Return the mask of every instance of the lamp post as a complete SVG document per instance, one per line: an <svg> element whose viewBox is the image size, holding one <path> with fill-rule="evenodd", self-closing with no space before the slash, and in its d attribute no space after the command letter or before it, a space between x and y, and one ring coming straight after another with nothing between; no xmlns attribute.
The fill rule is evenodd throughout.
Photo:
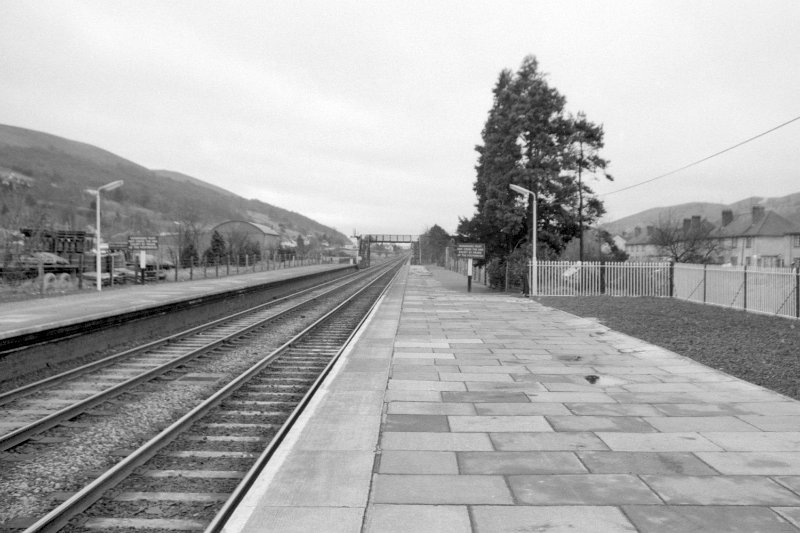
<svg viewBox="0 0 800 533"><path fill-rule="evenodd" d="M536 226L537 216L537 201L535 193L523 187L513 184L509 184L510 189L515 192L524 196L530 195L532 203L532 227L531 231L532 235L531 239L532 245L532 260L530 297L533 299L534 295L538 295L538 279L537 256L537 230Z"/></svg>
<svg viewBox="0 0 800 533"><path fill-rule="evenodd" d="M101 240L100 217L100 196L101 191L109 191L117 188L123 185L123 180L118 180L99 187L97 190L93 191L96 196L96 262L96 283L97 291L100 292L102 287L101 272L101 257L100 244ZM113 276L113 273L109 272L110 276ZM113 277L111 279L113 282Z"/></svg>

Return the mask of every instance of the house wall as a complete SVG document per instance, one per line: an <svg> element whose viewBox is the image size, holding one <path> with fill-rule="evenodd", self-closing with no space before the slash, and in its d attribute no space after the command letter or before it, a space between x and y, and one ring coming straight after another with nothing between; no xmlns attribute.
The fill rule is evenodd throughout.
<svg viewBox="0 0 800 533"><path fill-rule="evenodd" d="M236 221L228 221L220 224L214 228L217 231L225 238L226 243L237 242L247 239L260 243L262 251L277 249L280 243L280 237L277 235L269 235L249 224ZM209 243L210 241L210 233L209 235Z"/></svg>
<svg viewBox="0 0 800 533"><path fill-rule="evenodd" d="M628 260L633 262L644 261L658 261L662 260L663 256L658 247L652 244L628 244L626 247L626 251L629 256Z"/></svg>
<svg viewBox="0 0 800 533"><path fill-rule="evenodd" d="M737 237L735 249L730 249L727 260L736 265L765 266L773 267L790 265L797 252L793 255L791 236L751 236L751 246L747 248L747 237Z"/></svg>

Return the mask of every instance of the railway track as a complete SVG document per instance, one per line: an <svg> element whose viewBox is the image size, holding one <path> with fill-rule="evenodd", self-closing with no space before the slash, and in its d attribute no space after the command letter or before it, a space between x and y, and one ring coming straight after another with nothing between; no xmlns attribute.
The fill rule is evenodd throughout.
<svg viewBox="0 0 800 533"><path fill-rule="evenodd" d="M291 313L297 313L323 298L334 294L345 286L358 282L360 275L351 275L346 278L325 283L178 333L148 343L107 357L103 359L16 389L0 395L0 451L4 451L28 440L32 437L75 417L142 383L152 380L226 343L231 343L257 329L266 327Z"/></svg>
<svg viewBox="0 0 800 533"><path fill-rule="evenodd" d="M387 273L382 274L380 284L371 283L342 304L271 351L230 380L231 369L224 369L222 352L245 352L249 360L264 347L264 321L274 324L289 311L258 310L270 317L236 317L247 322L234 327L229 320L150 347L91 372L108 387L81 400L83 407L70 413L71 406L58 410L73 421L40 422L52 414L34 422L40 428L23 437L19 428L3 436L11 453L22 449L22 457L40 454L42 464L53 460L59 446L71 441L76 433L94 432L99 420L121 408L138 421L148 416L139 404L164 401L170 394L160 390L163 385L181 391L173 401L187 412L175 420L153 420L162 431L156 436L149 435L142 447L132 452L124 449L124 458L42 518L34 521L30 515L5 522L0 505L0 531L105 531L113 527L123 531L166 531L211 528L231 509L282 438L292 414L299 412L325 375L354 330L386 284ZM16 394L3 408L16 403L37 406L35 393ZM208 398L187 410L183 395L199 395L201 389ZM79 392L87 388L85 374L75 373L81 381L69 381ZM302 305L307 306L322 299L320 294L308 295ZM69 390L60 380L55 391ZM292 306L294 315L310 313ZM59 428L43 433L45 426ZM121 375L132 370L134 378ZM75 512L86 512L74 519ZM278 337L287 338L285 330Z"/></svg>

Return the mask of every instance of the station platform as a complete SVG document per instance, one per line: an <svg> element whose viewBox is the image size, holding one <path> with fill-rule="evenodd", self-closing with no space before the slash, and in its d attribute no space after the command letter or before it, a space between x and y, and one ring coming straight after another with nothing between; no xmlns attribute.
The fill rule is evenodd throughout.
<svg viewBox="0 0 800 533"><path fill-rule="evenodd" d="M226 526L226 533L282 532L371 533L416 532L487 533L530 531L565 532L800 532L800 402L714 370L679 355L609 329L590 319L579 318L520 297L491 293L479 285L467 294L465 277L442 269L414 266L406 267L293 430Z"/></svg>
<svg viewBox="0 0 800 533"><path fill-rule="evenodd" d="M322 264L219 277L211 277L189 281L150 283L152 284L104 287L102 291L88 289L78 293L5 303L0 303L0 340L53 328L70 325L129 312L137 311L164 305L277 281L281 281L314 273L353 268L349 265L335 264Z"/></svg>

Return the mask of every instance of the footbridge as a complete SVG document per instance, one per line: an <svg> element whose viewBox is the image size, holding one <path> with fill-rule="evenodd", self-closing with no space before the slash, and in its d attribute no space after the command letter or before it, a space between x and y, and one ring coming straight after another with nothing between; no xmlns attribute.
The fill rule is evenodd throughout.
<svg viewBox="0 0 800 533"><path fill-rule="evenodd" d="M412 254L412 261L419 261L420 256L419 235L405 234L365 234L357 236L358 246L358 262L359 268L365 268L370 266L370 248L372 244L411 244Z"/></svg>

